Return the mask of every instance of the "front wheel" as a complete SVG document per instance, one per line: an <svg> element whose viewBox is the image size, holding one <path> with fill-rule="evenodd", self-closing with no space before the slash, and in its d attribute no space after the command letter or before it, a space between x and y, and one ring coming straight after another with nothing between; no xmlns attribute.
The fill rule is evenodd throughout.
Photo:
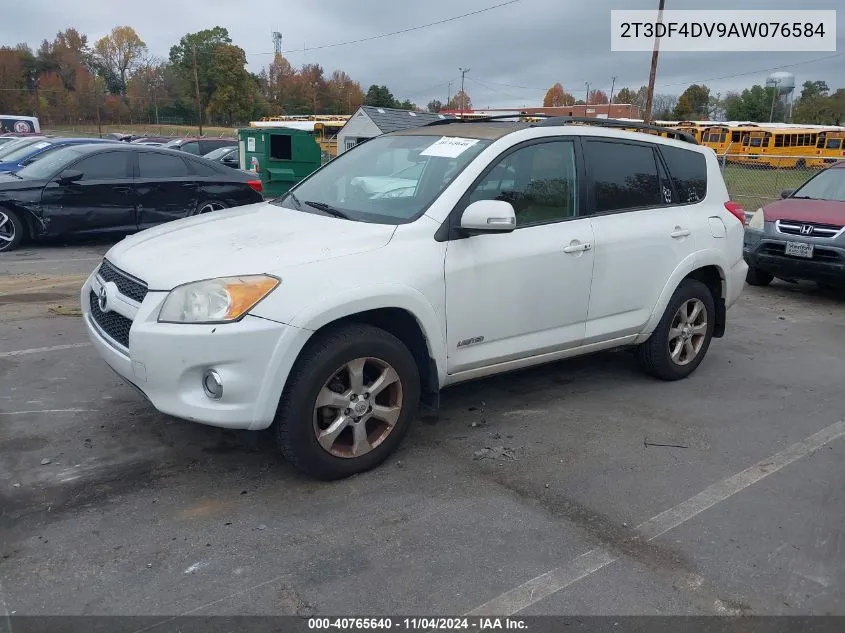
<svg viewBox="0 0 845 633"><path fill-rule="evenodd" d="M418 367L410 351L400 340L383 330L364 324L347 325L320 335L304 350L289 378L280 401L275 422L277 443L285 458L306 475L325 480L339 479L371 469L385 460L396 448L412 423L420 397L420 380Z"/></svg>
<svg viewBox="0 0 845 633"><path fill-rule="evenodd" d="M712 338L715 322L715 304L714 299L708 287L698 280L686 279L677 289L672 297L660 322L650 338L638 347L638 360L645 371L656 378L669 381L686 378L700 365L709 347Z"/></svg>
<svg viewBox="0 0 845 633"><path fill-rule="evenodd" d="M7 252L13 250L19 246L24 236L24 227L22 222L15 212L10 210L0 209L0 252Z"/></svg>

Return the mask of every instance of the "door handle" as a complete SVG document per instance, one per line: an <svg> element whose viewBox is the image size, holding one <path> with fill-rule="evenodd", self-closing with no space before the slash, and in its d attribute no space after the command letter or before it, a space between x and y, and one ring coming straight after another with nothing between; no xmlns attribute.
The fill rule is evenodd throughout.
<svg viewBox="0 0 845 633"><path fill-rule="evenodd" d="M580 252L587 251L591 249L591 243L581 243L579 244L572 244L564 248L563 251L565 253L575 253Z"/></svg>
<svg viewBox="0 0 845 633"><path fill-rule="evenodd" d="M196 187L195 183L183 183L180 185L184 188L194 188Z"/></svg>
<svg viewBox="0 0 845 633"><path fill-rule="evenodd" d="M691 234L691 231L686 229L681 229L680 227L676 227L676 230L670 234L670 237L675 238L680 238L688 236Z"/></svg>
<svg viewBox="0 0 845 633"><path fill-rule="evenodd" d="M112 190L118 193L130 193L131 191L131 187L125 186L115 186Z"/></svg>

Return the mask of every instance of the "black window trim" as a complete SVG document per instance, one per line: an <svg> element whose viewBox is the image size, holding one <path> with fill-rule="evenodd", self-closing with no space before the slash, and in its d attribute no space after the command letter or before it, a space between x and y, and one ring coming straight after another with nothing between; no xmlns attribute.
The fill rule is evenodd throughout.
<svg viewBox="0 0 845 633"><path fill-rule="evenodd" d="M573 143L577 187L576 214L570 217L535 223L516 227L514 231L545 226L578 220L582 220L586 217L584 213L587 193L583 152L580 135L563 134L563 135L547 136L526 140L506 148L490 161L483 171L473 181L460 198L436 232L434 236L435 241L440 242L466 239L470 236L460 230L460 219L463 212L469 205L468 200L471 193L503 160L512 154L526 147L553 142L567 141Z"/></svg>

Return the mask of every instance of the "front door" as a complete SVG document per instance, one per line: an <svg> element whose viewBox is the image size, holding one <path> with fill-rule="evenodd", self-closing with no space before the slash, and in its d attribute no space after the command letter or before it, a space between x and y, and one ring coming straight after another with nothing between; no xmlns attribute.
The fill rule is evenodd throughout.
<svg viewBox="0 0 845 633"><path fill-rule="evenodd" d="M188 216L197 210L199 199L199 189L197 179L184 159L176 153L155 152L157 151L137 151L138 163L137 168L136 189L138 197L138 228L142 230L166 222Z"/></svg>
<svg viewBox="0 0 845 633"><path fill-rule="evenodd" d="M478 199L508 200L515 208L517 228L511 233L478 235L451 241L448 246L445 265L448 370L450 374L577 346L583 341L593 266L591 219L578 217L579 201L575 143L571 140L545 140L514 148L493 164L468 193L456 212Z"/></svg>
<svg viewBox="0 0 845 633"><path fill-rule="evenodd" d="M106 151L92 154L69 166L68 169L82 172L81 178L74 182L67 184L52 182L46 186L42 194L42 204L44 215L51 222L48 228L50 235L93 235L114 232L118 233L133 232L135 228L135 194L131 175L129 151Z"/></svg>

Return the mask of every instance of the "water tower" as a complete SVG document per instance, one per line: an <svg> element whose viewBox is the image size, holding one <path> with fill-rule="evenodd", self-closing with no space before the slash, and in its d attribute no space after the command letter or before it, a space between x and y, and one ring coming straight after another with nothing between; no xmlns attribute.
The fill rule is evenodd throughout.
<svg viewBox="0 0 845 633"><path fill-rule="evenodd" d="M774 105L776 101L782 102L784 106L784 111L788 113L787 118L791 121L795 83L795 78L793 74L786 72L773 72L768 77L766 81L766 88L774 88L774 92L770 117L770 123L774 112Z"/></svg>

